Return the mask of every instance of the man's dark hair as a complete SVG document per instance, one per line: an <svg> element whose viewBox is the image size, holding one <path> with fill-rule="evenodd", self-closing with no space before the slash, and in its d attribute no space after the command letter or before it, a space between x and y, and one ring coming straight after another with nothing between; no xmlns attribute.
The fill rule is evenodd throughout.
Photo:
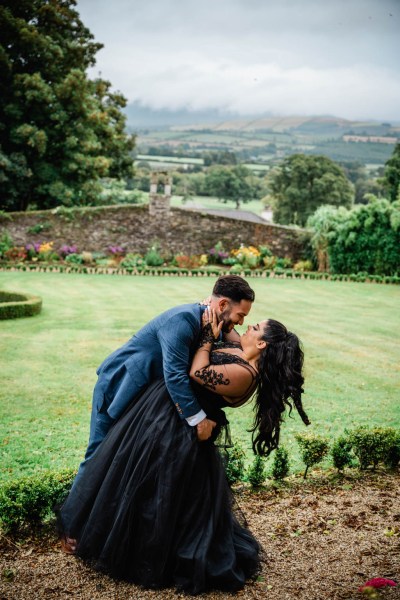
<svg viewBox="0 0 400 600"><path fill-rule="evenodd" d="M243 300L247 300L254 303L255 294L246 281L241 277L237 275L226 275L218 278L214 286L212 293L215 296L222 297L226 297L230 299L235 303L239 303Z"/></svg>

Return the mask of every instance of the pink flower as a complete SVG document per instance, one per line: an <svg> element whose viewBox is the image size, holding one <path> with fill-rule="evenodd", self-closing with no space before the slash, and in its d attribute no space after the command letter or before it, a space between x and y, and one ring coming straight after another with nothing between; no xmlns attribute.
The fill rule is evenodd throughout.
<svg viewBox="0 0 400 600"><path fill-rule="evenodd" d="M369 580L362 586L358 590L362 592L365 588L369 587L377 589L389 586L393 587L397 585L398 584L394 581L389 579L381 578L374 578Z"/></svg>

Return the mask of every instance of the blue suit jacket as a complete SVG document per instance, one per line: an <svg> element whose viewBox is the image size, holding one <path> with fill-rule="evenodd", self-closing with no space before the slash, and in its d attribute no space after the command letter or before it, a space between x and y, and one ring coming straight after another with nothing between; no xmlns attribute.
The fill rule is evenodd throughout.
<svg viewBox="0 0 400 600"><path fill-rule="evenodd" d="M97 410L105 412L114 419L118 418L136 395L156 378L164 377L168 390L181 418L187 418L199 412L201 408L193 393L188 374L190 364L198 343L201 330L201 316L205 307L198 304L187 304L172 308L155 318L141 329L123 346L110 355L100 366L97 372L99 377L97 384Z"/></svg>

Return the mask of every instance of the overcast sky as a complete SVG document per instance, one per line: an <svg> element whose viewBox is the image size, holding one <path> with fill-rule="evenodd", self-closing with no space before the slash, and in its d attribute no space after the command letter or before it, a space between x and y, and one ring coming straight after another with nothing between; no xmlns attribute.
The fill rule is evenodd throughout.
<svg viewBox="0 0 400 600"><path fill-rule="evenodd" d="M243 114L260 114L271 112L276 115L331 115L352 119L400 120L400 0L78 0L77 9L84 23L104 46L97 56L97 64L91 75L100 73L129 99L155 109L187 109L191 110L218 109Z"/></svg>

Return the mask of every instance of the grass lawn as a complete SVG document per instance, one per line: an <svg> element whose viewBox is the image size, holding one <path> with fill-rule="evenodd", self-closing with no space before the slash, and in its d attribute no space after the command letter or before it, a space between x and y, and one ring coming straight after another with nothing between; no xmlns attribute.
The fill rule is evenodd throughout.
<svg viewBox="0 0 400 600"><path fill-rule="evenodd" d="M108 354L122 344L149 319L173 305L203 299L211 290L215 278L141 277L73 274L0 272L0 287L7 290L26 292L43 297L43 311L39 316L0 322L0 479L31 473L40 469L77 466L83 454L87 441L92 389L96 379L95 369ZM277 318L298 334L303 341L306 358L306 380L304 404L312 422L311 430L322 435L337 436L347 427L364 424L400 427L399 382L400 352L397 333L400 329L400 287L342 282L266 279L249 279L257 297L248 324L269 317ZM250 451L250 434L246 432L251 422L251 405L229 412L233 437ZM284 425L283 440L294 458L298 449L292 434L305 429L297 414ZM294 468L302 468L296 458Z"/></svg>
<svg viewBox="0 0 400 600"><path fill-rule="evenodd" d="M171 206L176 207L190 207L193 203L205 209L228 210L236 210L236 205L234 201L223 202L214 197L202 196L193 196L185 202L182 201L182 196L172 196L171 201ZM260 216L264 208L260 200L250 200L250 201L241 203L240 210L252 212Z"/></svg>

